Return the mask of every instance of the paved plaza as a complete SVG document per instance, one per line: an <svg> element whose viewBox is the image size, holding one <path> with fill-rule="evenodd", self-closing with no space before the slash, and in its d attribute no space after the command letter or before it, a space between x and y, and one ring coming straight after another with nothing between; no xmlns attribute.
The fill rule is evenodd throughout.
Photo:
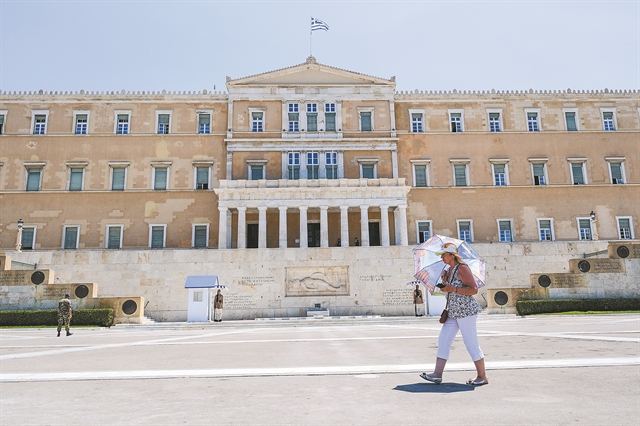
<svg viewBox="0 0 640 426"><path fill-rule="evenodd" d="M74 336L57 338L55 329L0 329L0 421L2 425L48 424L155 425L229 424L240 425L538 425L638 425L640 421L640 314L520 317L482 314L478 323L480 342L487 360L489 386L474 388L463 384L474 375L473 365L458 335L442 386L424 382L417 374L433 370L439 326L436 318L344 318L238 321L202 324L169 323L101 328L73 328Z"/></svg>

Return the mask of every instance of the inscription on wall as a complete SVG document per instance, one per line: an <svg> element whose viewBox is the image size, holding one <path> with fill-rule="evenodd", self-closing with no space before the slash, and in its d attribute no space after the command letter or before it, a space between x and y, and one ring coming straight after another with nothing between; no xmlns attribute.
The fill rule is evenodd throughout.
<svg viewBox="0 0 640 426"><path fill-rule="evenodd" d="M570 270L573 272L596 273L620 273L625 271L624 261L620 259L570 259ZM581 270L580 267L581 261L584 268L588 266L588 269Z"/></svg>
<svg viewBox="0 0 640 426"><path fill-rule="evenodd" d="M235 293L230 293L224 296L224 309L229 309L233 310L242 309L249 309L254 308L256 304L255 304L253 296Z"/></svg>
<svg viewBox="0 0 640 426"><path fill-rule="evenodd" d="M383 299L383 305L388 306L409 305L413 305L413 294L412 290L408 289L389 289L383 291L382 295Z"/></svg>
<svg viewBox="0 0 640 426"><path fill-rule="evenodd" d="M378 274L374 275L360 275L359 277L359 281L364 282L379 282L388 281L391 277L391 275L387 275Z"/></svg>
<svg viewBox="0 0 640 426"><path fill-rule="evenodd" d="M3 271L0 275L0 285L6 286L17 285L25 285L25 278L26 272L20 271Z"/></svg>
<svg viewBox="0 0 640 426"><path fill-rule="evenodd" d="M253 287L260 286L267 284L271 284L275 283L275 276L242 276L238 281L238 285L245 286L249 286Z"/></svg>

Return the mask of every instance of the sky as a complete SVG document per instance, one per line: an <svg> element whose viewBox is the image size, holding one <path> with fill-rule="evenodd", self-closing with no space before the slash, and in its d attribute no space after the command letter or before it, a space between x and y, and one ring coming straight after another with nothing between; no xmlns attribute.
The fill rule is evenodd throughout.
<svg viewBox="0 0 640 426"><path fill-rule="evenodd" d="M384 78L396 77L396 90L551 90L640 89L640 0L616 1L473 0L419 1L332 1L206 0L182 1L136 0L0 0L0 91L162 91L225 90L226 75L234 79L304 63L311 52L319 63ZM329 25L329 31L310 31L310 17L321 19Z"/></svg>

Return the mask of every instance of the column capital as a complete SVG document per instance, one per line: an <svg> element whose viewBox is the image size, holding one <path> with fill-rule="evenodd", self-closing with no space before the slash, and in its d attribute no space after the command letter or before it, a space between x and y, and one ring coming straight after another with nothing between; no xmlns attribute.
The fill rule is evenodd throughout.
<svg viewBox="0 0 640 426"><path fill-rule="evenodd" d="M318 207L321 209L322 210L328 210L329 206L322 205Z"/></svg>
<svg viewBox="0 0 640 426"><path fill-rule="evenodd" d="M302 210L306 211L308 210L308 206L299 206L299 210L301 210L302 212Z"/></svg>
<svg viewBox="0 0 640 426"><path fill-rule="evenodd" d="M245 206L239 206L237 207L236 207L238 211L246 211L247 209L247 207Z"/></svg>
<svg viewBox="0 0 640 426"><path fill-rule="evenodd" d="M409 206L405 205L398 205L397 208L400 209L405 209Z"/></svg>
<svg viewBox="0 0 640 426"><path fill-rule="evenodd" d="M390 206L388 205L381 205L378 207L382 210L388 210Z"/></svg>
<svg viewBox="0 0 640 426"><path fill-rule="evenodd" d="M368 210L370 206L368 205L361 205L359 206L361 210Z"/></svg>
<svg viewBox="0 0 640 426"><path fill-rule="evenodd" d="M267 211L267 207L265 206L260 206L258 207L257 207L260 212L265 211Z"/></svg>
<svg viewBox="0 0 640 426"><path fill-rule="evenodd" d="M281 211L287 211L288 207L289 206L278 206L278 209Z"/></svg>
<svg viewBox="0 0 640 426"><path fill-rule="evenodd" d="M349 207L348 205L340 205L340 209L343 210L344 210L348 211Z"/></svg>
<svg viewBox="0 0 640 426"><path fill-rule="evenodd" d="M222 212L226 212L228 209L228 207L224 206L218 206L219 211Z"/></svg>

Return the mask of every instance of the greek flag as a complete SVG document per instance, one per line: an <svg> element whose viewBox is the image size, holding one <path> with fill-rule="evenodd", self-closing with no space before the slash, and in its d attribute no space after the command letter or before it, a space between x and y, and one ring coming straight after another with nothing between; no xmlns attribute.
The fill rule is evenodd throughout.
<svg viewBox="0 0 640 426"><path fill-rule="evenodd" d="M329 30L329 26L324 22L320 20L315 18L311 18L311 31L320 30L328 31Z"/></svg>

